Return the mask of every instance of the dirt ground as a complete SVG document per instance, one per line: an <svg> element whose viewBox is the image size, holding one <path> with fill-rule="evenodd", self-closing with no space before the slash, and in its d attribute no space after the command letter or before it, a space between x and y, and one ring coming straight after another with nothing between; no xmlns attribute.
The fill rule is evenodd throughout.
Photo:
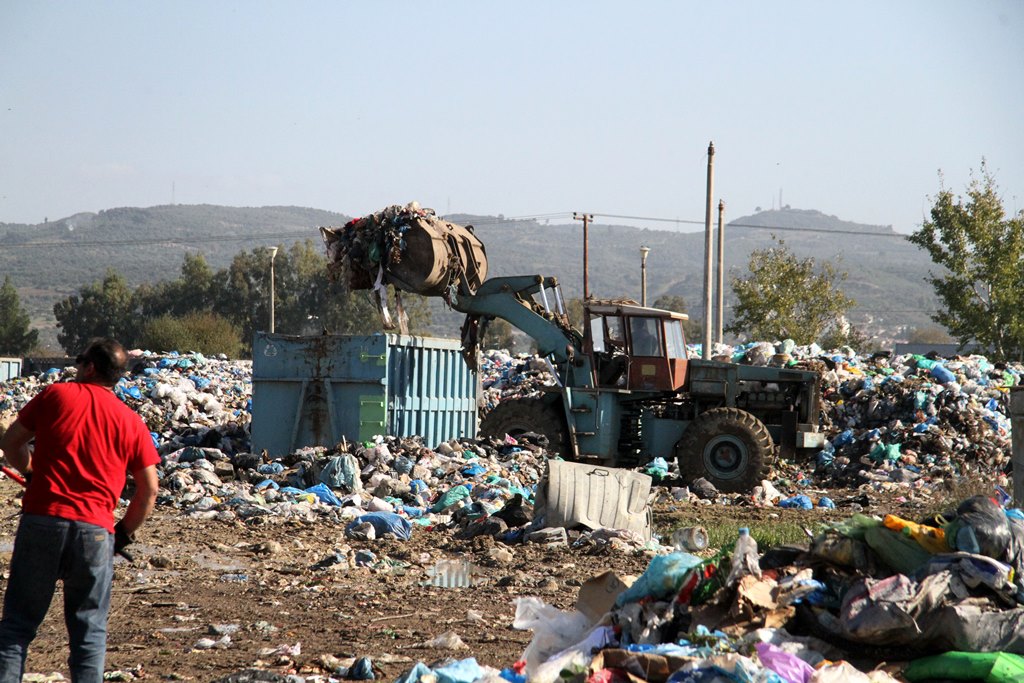
<svg viewBox="0 0 1024 683"><path fill-rule="evenodd" d="M530 642L532 632L512 629L516 597L537 596L559 609L573 608L581 582L606 569L640 575L651 559L640 552L605 551L595 555L585 549L548 548L532 544L507 546L509 554L491 552L498 544L492 539L456 540L450 532L415 528L411 541L348 541L340 528L322 522L308 523L263 516L245 523L190 519L172 508L159 506L133 546L134 562L117 558L106 670L122 672L111 679L214 681L247 669L325 675L358 657L370 657L378 680L393 680L419 660L430 665L446 658L475 657L480 663L500 668L513 664ZM693 519L783 519L820 520L823 513L837 520L849 516L848 509L829 512L689 505L655 509L656 528L665 529ZM68 676L60 590L30 652L26 671L41 675L31 680L61 680ZM0 482L0 563L6 575L18 512L17 486L7 480ZM465 589L430 586L428 569L444 558L466 558L474 564L474 585ZM327 563L336 551L345 547L373 552L379 562L375 569ZM451 649L430 641L455 632L466 649Z"/></svg>

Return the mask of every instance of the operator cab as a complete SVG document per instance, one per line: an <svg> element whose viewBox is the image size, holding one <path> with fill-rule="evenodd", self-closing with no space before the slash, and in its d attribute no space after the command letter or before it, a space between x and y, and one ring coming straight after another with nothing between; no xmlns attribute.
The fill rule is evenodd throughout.
<svg viewBox="0 0 1024 683"><path fill-rule="evenodd" d="M598 301L586 306L585 344L588 351L592 354L597 386L632 390L677 391L685 384L687 362L685 337L682 323L689 318L686 314L640 306L633 303L621 303Z"/></svg>

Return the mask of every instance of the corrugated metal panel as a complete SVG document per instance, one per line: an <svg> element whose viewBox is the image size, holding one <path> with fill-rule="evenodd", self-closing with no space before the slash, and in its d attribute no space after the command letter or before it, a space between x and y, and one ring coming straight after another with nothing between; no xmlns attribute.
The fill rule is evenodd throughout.
<svg viewBox="0 0 1024 683"><path fill-rule="evenodd" d="M459 342L452 340L394 335L297 337L256 333L253 348L253 402L252 441L254 453L265 450L272 455L282 455L304 446L334 446L342 440L363 441L377 435L420 436L431 446L452 438L476 435L477 405L477 379L461 359Z"/></svg>
<svg viewBox="0 0 1024 683"><path fill-rule="evenodd" d="M649 540L652 534L652 515L648 500L653 480L649 475L625 469L609 468L549 459L544 504L545 525L549 527L572 527L579 524L595 529L601 528L630 530Z"/></svg>
<svg viewBox="0 0 1024 683"><path fill-rule="evenodd" d="M22 358L5 357L0 359L0 381L7 381L21 376L22 366Z"/></svg>

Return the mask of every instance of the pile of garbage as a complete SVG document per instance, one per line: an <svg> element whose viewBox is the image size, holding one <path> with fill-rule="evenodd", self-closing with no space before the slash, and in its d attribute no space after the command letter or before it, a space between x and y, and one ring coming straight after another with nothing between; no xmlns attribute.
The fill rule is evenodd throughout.
<svg viewBox="0 0 1024 683"><path fill-rule="evenodd" d="M198 353L180 353L158 354L137 350L130 353L129 374L114 387L115 393L140 414L148 426L159 453L164 455L187 446L199 446L217 449L226 455L247 451L250 447L251 397L252 378L251 361L229 360L223 356L210 358ZM50 384L74 380L76 371L73 366L52 368L28 377L19 377L0 383L0 432L15 419L18 411L41 390Z"/></svg>
<svg viewBox="0 0 1024 683"><path fill-rule="evenodd" d="M728 352L734 361L765 365L776 364L814 368L822 372L823 428L830 440L816 458L812 472L816 485L831 488L870 486L877 489L899 487L909 490L970 474L986 476L999 485L1007 487L1011 450L1009 391L1024 375L1024 364L993 363L979 354L943 360L936 356L876 354L864 358L848 350L826 353L815 345L797 347L789 340L775 344L760 343L741 347L716 348L716 352Z"/></svg>
<svg viewBox="0 0 1024 683"><path fill-rule="evenodd" d="M483 393L480 399L478 411L481 418L503 400L515 398L526 398L539 396L545 387L555 386L558 381L550 362L534 355L520 354L514 356L506 351L490 349L483 352L479 371Z"/></svg>
<svg viewBox="0 0 1024 683"><path fill-rule="evenodd" d="M801 347L785 342L752 344L744 347L716 346L716 354L738 361L815 368L822 373L823 428L828 441L812 462L778 462L772 476L749 495L722 495L706 482L689 482L691 497L706 503L736 503L788 507L829 507L834 504L821 493L824 489L851 488L860 496L881 493L926 500L969 473L1010 489L1011 432L1009 414L1009 387L1017 385L1024 371L1020 364L992 364L984 356L974 355L947 359L908 355L859 356L851 351L825 353L815 346ZM115 389L144 419L168 468L181 467L174 454L193 445L205 453L201 460L212 463L220 481L234 479L234 459L251 460L249 434L251 418L252 370L250 362L205 357L201 354L158 354L134 352L130 374ZM547 359L492 350L482 355L480 415L504 399L536 395L556 381ZM0 430L11 421L22 406L48 383L72 379L75 369L66 368L0 383ZM289 456L311 461L305 472L323 467L312 463L344 455L360 458L369 450L354 452L348 444L349 453L303 452ZM658 482L675 476L674 462L646 468ZM497 460L499 450L494 444L463 443L457 449L476 449ZM432 482L430 492L477 481L466 478ZM432 443L416 445L413 455L433 453ZM208 490L199 499L223 499L227 494ZM547 454L537 453L529 467L537 471ZM502 480L510 477L497 465L493 472ZM392 455L410 459L410 454L401 449ZM359 470L378 459L366 457ZM289 493L289 481L275 481ZM539 480L535 472L523 485ZM422 500L410 502L410 507L422 507Z"/></svg>
<svg viewBox="0 0 1024 683"><path fill-rule="evenodd" d="M676 551L656 555L639 578L603 572L582 585L574 610L560 610L535 597L519 598L513 628L533 631L532 640L516 664L501 671L479 665L473 657L432 669L420 661L398 681L420 681L430 674L440 680L554 683L561 680L602 681L815 683L980 680L1002 683L1024 679L1024 513L982 495L965 499L933 527L888 515L882 520L858 514L821 532L805 547L776 547L761 553L747 529L741 529L735 543L707 558Z"/></svg>

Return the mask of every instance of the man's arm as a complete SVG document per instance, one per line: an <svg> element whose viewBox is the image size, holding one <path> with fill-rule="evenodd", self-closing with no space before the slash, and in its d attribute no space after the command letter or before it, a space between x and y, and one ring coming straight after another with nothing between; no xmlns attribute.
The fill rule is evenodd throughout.
<svg viewBox="0 0 1024 683"><path fill-rule="evenodd" d="M132 473L135 483L135 492L130 502L126 512L120 523L125 532L130 536L140 527L154 508L159 487L157 473L155 464Z"/></svg>
<svg viewBox="0 0 1024 683"><path fill-rule="evenodd" d="M17 418L8 428L4 435L0 439L0 451L9 463L22 474L27 475L31 473L31 452L28 445L35 434L24 426Z"/></svg>

